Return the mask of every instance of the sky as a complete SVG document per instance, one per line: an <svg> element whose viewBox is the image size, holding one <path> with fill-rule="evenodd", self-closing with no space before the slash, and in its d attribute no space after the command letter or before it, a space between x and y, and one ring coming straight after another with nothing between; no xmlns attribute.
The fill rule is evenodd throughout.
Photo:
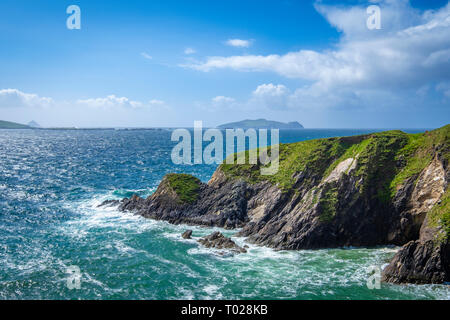
<svg viewBox="0 0 450 320"><path fill-rule="evenodd" d="M298 121L308 128L435 128L450 123L450 3L442 0L319 1L295 0L160 1L64 0L1 0L0 5L0 119L22 123L34 120L43 126L86 127L192 127L195 120L202 120L204 125L210 127L233 121L264 118L281 121ZM65 12L71 4L80 7L81 29L67 29L67 19L72 15ZM380 29L368 28L367 21L371 16L366 9L373 4L380 8Z"/></svg>

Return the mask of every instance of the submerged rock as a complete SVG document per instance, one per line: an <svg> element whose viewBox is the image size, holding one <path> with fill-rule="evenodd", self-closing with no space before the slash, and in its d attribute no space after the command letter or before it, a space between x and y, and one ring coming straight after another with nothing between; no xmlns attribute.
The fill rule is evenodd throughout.
<svg viewBox="0 0 450 320"><path fill-rule="evenodd" d="M236 253L245 253L248 251L247 250L237 245L234 241L229 238L225 237L222 233L218 232L215 232L205 237L198 240L198 242L208 248L224 249L228 249Z"/></svg>
<svg viewBox="0 0 450 320"><path fill-rule="evenodd" d="M120 205L121 201L117 200L105 200L107 201L104 201L100 204L96 207L112 207Z"/></svg>
<svg viewBox="0 0 450 320"><path fill-rule="evenodd" d="M187 230L182 234L182 238L187 239L191 239L192 231L193 230Z"/></svg>

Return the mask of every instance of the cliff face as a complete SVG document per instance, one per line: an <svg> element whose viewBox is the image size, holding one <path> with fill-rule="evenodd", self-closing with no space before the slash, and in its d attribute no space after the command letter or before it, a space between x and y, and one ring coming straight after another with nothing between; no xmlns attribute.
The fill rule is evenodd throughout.
<svg viewBox="0 0 450 320"><path fill-rule="evenodd" d="M177 223L195 224L231 228L241 227L240 235L248 237L251 242L279 249L295 249L324 248L345 246L404 245L384 273L384 280L394 282L440 282L449 281L449 239L450 213L447 186L449 178L448 164L450 159L450 124L445 127L422 134L409 135L399 131L392 131L361 136L313 140L280 146L280 165L278 173L272 176L260 176L260 165L221 165L207 184L203 184L194 177L185 175L169 175L164 178L154 195L145 200L137 197L122 200L121 205L122 210L133 210L146 217Z"/></svg>

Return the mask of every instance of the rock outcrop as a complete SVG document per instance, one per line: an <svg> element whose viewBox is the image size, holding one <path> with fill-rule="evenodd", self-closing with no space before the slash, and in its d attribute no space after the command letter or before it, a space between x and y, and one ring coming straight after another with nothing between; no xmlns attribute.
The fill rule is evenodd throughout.
<svg viewBox="0 0 450 320"><path fill-rule="evenodd" d="M411 241L401 248L394 257L390 263L383 271L383 280L388 282L397 283L414 283L418 284L433 283L440 284L438 283L450 282L450 248L448 248L448 243L436 245L432 240L424 242L418 240Z"/></svg>
<svg viewBox="0 0 450 320"><path fill-rule="evenodd" d="M187 230L182 234L182 238L185 239L191 239L192 234L192 230Z"/></svg>
<svg viewBox="0 0 450 320"><path fill-rule="evenodd" d="M163 178L155 193L146 200L134 195L131 199L126 198L121 201L119 208L124 211L134 211L145 217L160 220L164 220L174 224L180 224L212 226L217 226L231 229L243 226L247 221L246 209L247 205L248 186L245 182L227 181L223 179L214 186L209 186L200 182L197 178L183 174L169 174Z"/></svg>
<svg viewBox="0 0 450 320"><path fill-rule="evenodd" d="M384 280L394 282L441 282L448 278L448 270L442 266L448 261L450 224L448 192L450 149L450 124L442 128L421 134L410 135L397 130L360 136L313 140L280 145L279 170L274 176L264 176L260 174L261 164L247 164L241 165L221 164L207 184L189 175L170 174L163 178L156 192L145 200L136 196L121 201L120 209L133 211L145 217L179 223L222 227L230 229L241 228L239 235L247 237L248 241L278 249L289 250L348 246L405 245L396 256L384 274Z"/></svg>
<svg viewBox="0 0 450 320"><path fill-rule="evenodd" d="M205 237L198 240L199 243L208 248L223 249L227 249L235 253L247 253L246 249L243 248L237 245L234 241L229 238L226 237L221 233L217 231Z"/></svg>

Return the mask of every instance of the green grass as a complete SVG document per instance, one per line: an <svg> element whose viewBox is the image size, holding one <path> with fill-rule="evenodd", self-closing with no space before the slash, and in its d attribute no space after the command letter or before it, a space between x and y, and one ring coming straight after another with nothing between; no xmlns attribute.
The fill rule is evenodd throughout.
<svg viewBox="0 0 450 320"><path fill-rule="evenodd" d="M370 139L365 139L359 143L354 144L349 147L344 153L344 154L331 164L325 172L323 177L327 177L338 165L340 163L350 158L356 158L367 146L370 142Z"/></svg>
<svg viewBox="0 0 450 320"><path fill-rule="evenodd" d="M200 188L201 182L198 178L188 174L179 174L171 173L166 176L168 182L170 187L177 195L181 203L192 203L197 200Z"/></svg>
<svg viewBox="0 0 450 320"><path fill-rule="evenodd" d="M351 144L344 139L338 138L312 140L289 144L280 144L279 155L279 171L274 175L264 176L260 175L260 164L253 165L249 164L237 165L239 164L223 164L219 167L229 178L240 178L245 180L250 183L256 183L262 181L269 181L279 186L281 190L286 191L290 190L295 181L294 175L307 169L312 171L313 175L322 175L329 166L336 158L340 157ZM246 159L248 159L248 150L246 153Z"/></svg>
<svg viewBox="0 0 450 320"><path fill-rule="evenodd" d="M307 170L310 176L322 179L326 178L336 167L339 163L349 158L357 158L357 164L355 170L350 173L363 181L359 187L361 192L377 198L383 203L388 203L394 196L398 187L411 177L419 174L429 163L436 147L449 162L450 152L449 142L450 124L439 129L424 133L416 134L408 134L397 130L383 132L360 136L311 140L288 144L280 144L279 165L279 171L274 175L264 176L260 174L260 164L245 164L241 165L233 164L222 164L220 168L228 178L242 179L252 184L263 181L269 181L277 186L284 192L292 190L296 175L303 171ZM307 184L313 182L307 179L303 184ZM246 156L248 160L248 150Z"/></svg>
<svg viewBox="0 0 450 320"><path fill-rule="evenodd" d="M396 152L400 149L407 143L408 135L400 131L388 131L371 135L361 149L358 158L357 166L354 174L359 177L363 177L363 183L360 187L360 193L373 194L383 203L387 203L390 199L389 190L389 186L392 179L395 175L397 171L396 162Z"/></svg>
<svg viewBox="0 0 450 320"><path fill-rule="evenodd" d="M396 192L398 187L409 178L414 176L418 176L423 169L431 163L432 159L433 149L438 146L441 147L444 157L450 162L450 124L430 132L408 135L408 142L398 153L396 159L405 161L406 165L400 170L398 172L392 180L389 187L391 198Z"/></svg>
<svg viewBox="0 0 450 320"><path fill-rule="evenodd" d="M319 218L321 222L331 222L335 216L337 211L338 199L338 189L336 188L331 188L327 190L326 190L322 196L319 201L319 205L321 209L321 212Z"/></svg>
<svg viewBox="0 0 450 320"><path fill-rule="evenodd" d="M435 227L440 227L442 230L442 232L437 240L441 242L449 239L450 233L450 192L448 188L441 198L440 203L435 205L428 215L429 221L430 226Z"/></svg>

